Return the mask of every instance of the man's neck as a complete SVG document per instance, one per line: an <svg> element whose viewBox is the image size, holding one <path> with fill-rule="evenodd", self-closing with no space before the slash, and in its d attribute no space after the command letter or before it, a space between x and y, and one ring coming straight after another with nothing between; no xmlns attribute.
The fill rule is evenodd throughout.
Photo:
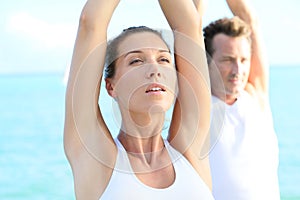
<svg viewBox="0 0 300 200"><path fill-rule="evenodd" d="M228 105L233 105L237 100L240 95L241 94L231 95L223 95L213 94L214 96L221 100Z"/></svg>

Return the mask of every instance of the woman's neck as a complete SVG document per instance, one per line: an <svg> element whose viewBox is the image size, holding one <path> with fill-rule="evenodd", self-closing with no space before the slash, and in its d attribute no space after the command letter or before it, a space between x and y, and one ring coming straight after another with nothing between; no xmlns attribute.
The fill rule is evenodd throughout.
<svg viewBox="0 0 300 200"><path fill-rule="evenodd" d="M147 138L140 138L134 137L126 133L121 130L118 136L119 141L120 141L127 152L133 154L147 154L160 151L161 150L164 148L164 144L162 136L160 134Z"/></svg>
<svg viewBox="0 0 300 200"><path fill-rule="evenodd" d="M165 120L165 112L145 113L130 112L126 111L128 112L121 112L122 117L121 132L125 133L127 135L131 136L136 139L149 139L155 136L160 135L163 129Z"/></svg>
<svg viewBox="0 0 300 200"><path fill-rule="evenodd" d="M132 167L135 172L146 172L161 169L169 165L170 164L170 160L161 135L162 129L164 125L165 113L153 113L145 115L138 113L133 113L129 116L122 115L122 127L118 136L119 140L125 149L131 162Z"/></svg>

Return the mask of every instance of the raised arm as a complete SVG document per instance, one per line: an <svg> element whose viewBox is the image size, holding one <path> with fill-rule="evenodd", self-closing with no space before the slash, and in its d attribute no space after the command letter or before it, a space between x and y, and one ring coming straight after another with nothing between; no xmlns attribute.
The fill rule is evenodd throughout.
<svg viewBox="0 0 300 200"><path fill-rule="evenodd" d="M201 17L203 16L206 9L207 4L207 0L193 0L195 6L197 10L200 17Z"/></svg>
<svg viewBox="0 0 300 200"><path fill-rule="evenodd" d="M88 167L87 158L93 158L111 166L114 161L114 157L107 153L115 150L110 133L107 128L101 115L98 103L102 73L105 60L107 28L114 10L120 0L88 0L81 13L78 31L73 53L69 77L66 94L66 102L64 136L64 145L66 154L72 167L75 181L76 194L86 196L87 194L80 194L80 191L89 191L84 189L89 186L83 184L85 178L87 181L90 177L82 177L92 169L85 169L84 165ZM79 164L84 162L85 165Z"/></svg>
<svg viewBox="0 0 300 200"><path fill-rule="evenodd" d="M252 47L251 68L248 82L251 86L245 89L250 89L254 87L254 90L259 93L264 95L268 95L269 71L269 65L265 51L260 28L258 22L257 17L254 10L251 6L247 0L227 0L228 5L234 15L239 17L243 20L248 24L249 24L252 32L251 37L252 43Z"/></svg>
<svg viewBox="0 0 300 200"><path fill-rule="evenodd" d="M202 16L201 9L197 9L193 0L160 0L161 7L174 33L175 41L175 58L178 74L179 93L177 99L174 109L169 135L169 142L186 157L209 186L210 184L210 175L208 170L207 160L205 168L199 159L201 150L208 133L210 121L210 89L208 71L202 31Z"/></svg>

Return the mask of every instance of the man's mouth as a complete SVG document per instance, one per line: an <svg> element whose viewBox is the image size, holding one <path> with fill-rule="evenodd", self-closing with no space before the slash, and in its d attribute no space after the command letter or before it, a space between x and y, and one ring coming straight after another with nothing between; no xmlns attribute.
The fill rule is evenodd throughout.
<svg viewBox="0 0 300 200"><path fill-rule="evenodd" d="M232 78L231 77L230 82L237 84L243 83L242 82L242 80L238 78Z"/></svg>

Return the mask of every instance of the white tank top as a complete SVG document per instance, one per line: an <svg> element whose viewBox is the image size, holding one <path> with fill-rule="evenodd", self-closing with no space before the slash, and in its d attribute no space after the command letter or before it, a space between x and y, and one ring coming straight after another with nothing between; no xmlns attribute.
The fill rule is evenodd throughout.
<svg viewBox="0 0 300 200"><path fill-rule="evenodd" d="M213 195L216 200L280 200L277 171L278 169L278 144L276 135L273 126L272 118L270 109L264 112L261 111L257 102L247 93L244 91L234 104L230 106L226 104L222 101L215 97L212 97L213 108L213 112L211 128L211 136L218 139L210 153L210 160L213 188Z"/></svg>
<svg viewBox="0 0 300 200"><path fill-rule="evenodd" d="M130 163L125 150L120 142L116 139L115 141L117 145L118 149L118 154L114 171L113 172L109 183L100 200L121 200L125 199L132 200L180 200L184 199L189 200L197 200L201 199L206 200L213 200L212 194L208 187L190 164L182 155L169 145L169 143L165 140L165 145L172 160L176 176L174 183L170 186L166 188L162 189L153 188L144 184L136 177L131 168Z"/></svg>

